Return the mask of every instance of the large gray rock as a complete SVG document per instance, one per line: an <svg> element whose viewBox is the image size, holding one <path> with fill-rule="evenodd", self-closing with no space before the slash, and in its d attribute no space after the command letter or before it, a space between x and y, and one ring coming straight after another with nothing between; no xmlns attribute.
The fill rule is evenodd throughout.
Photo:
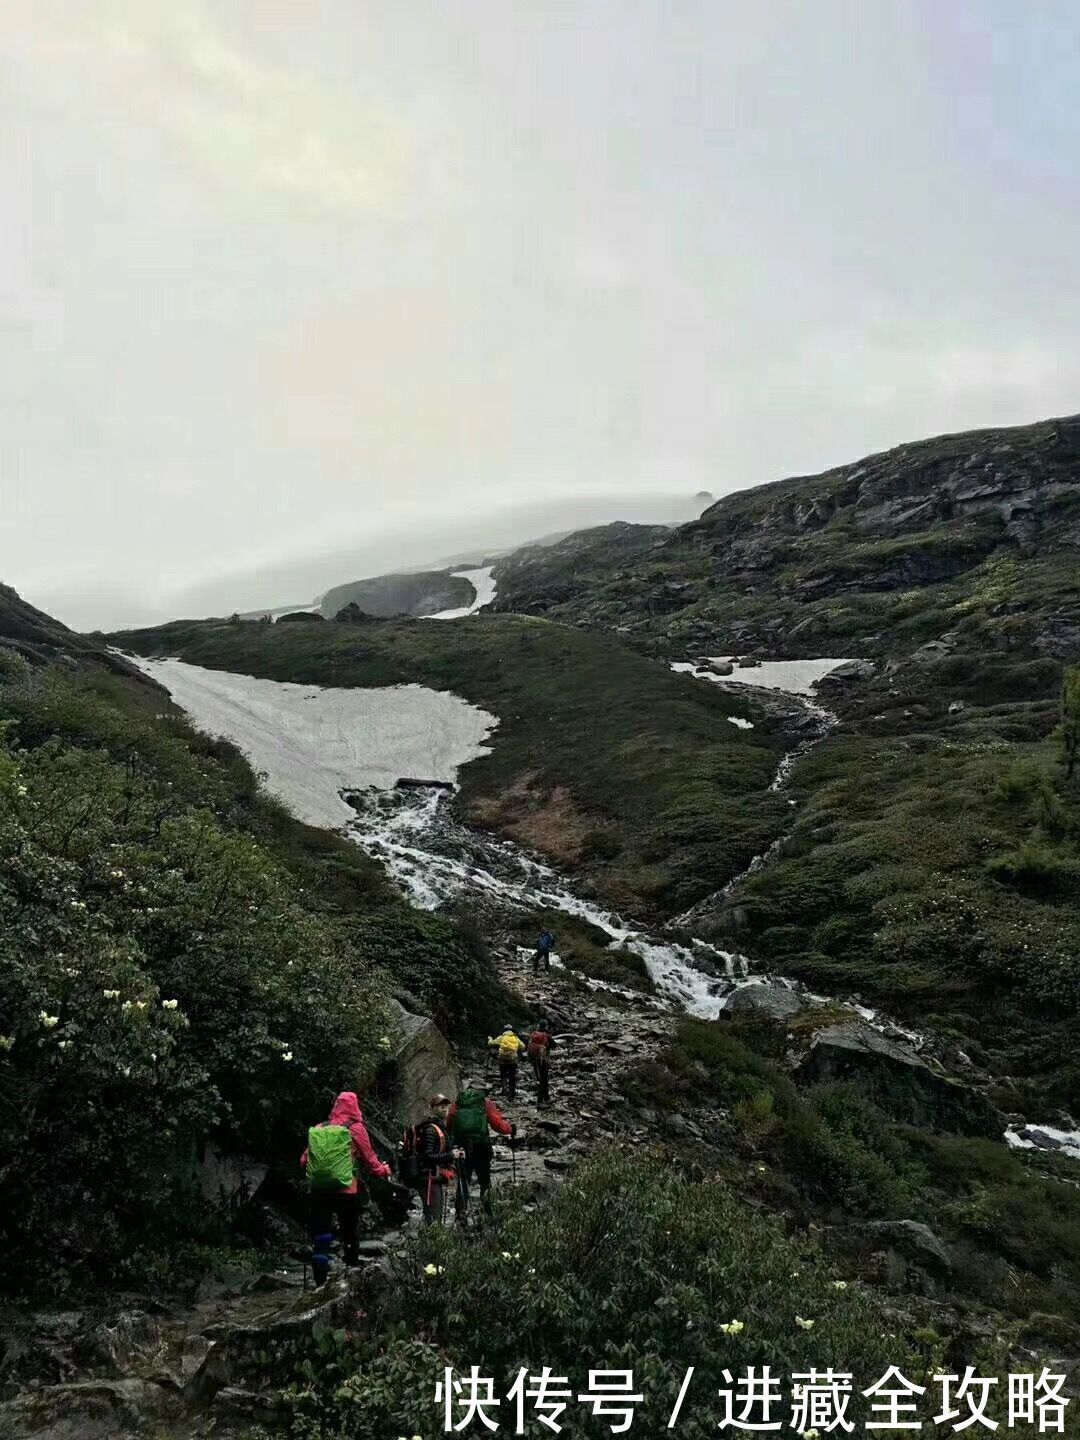
<svg viewBox="0 0 1080 1440"><path fill-rule="evenodd" d="M198 1171L198 1182L203 1197L211 1204L234 1205L250 1198L259 1188L268 1173L268 1166L248 1155L227 1153L211 1141L206 1144Z"/></svg>
<svg viewBox="0 0 1080 1440"><path fill-rule="evenodd" d="M427 1113L429 1096L438 1091L454 1096L458 1087L458 1069L448 1041L430 1018L410 1012L396 1000L391 1000L393 1015L390 1035L392 1060L396 1063L400 1088L397 1104L400 1119L406 1124L413 1123Z"/></svg>
<svg viewBox="0 0 1080 1440"><path fill-rule="evenodd" d="M1002 1116L982 1094L929 1067L913 1050L884 1036L864 1022L832 1024L814 1035L810 1050L797 1069L798 1079L813 1083L837 1080L857 1080L887 1112L912 1125L955 1133L1001 1139L1005 1129Z"/></svg>
<svg viewBox="0 0 1080 1440"><path fill-rule="evenodd" d="M796 992L784 986L767 983L751 983L737 989L727 1001L726 1009L730 1011L758 1011L779 1020L789 1018L799 1013L804 1007L804 1002Z"/></svg>
<svg viewBox="0 0 1080 1440"><path fill-rule="evenodd" d="M938 1269L947 1272L952 1270L952 1260L944 1244L934 1232L923 1223L911 1220L885 1220L866 1223L866 1230L876 1240L885 1242L892 1248L909 1259L925 1267Z"/></svg>
<svg viewBox="0 0 1080 1440"><path fill-rule="evenodd" d="M871 680L876 672L876 664L870 659L854 659L845 662L823 676L818 682L818 688L826 688L843 685L852 682Z"/></svg>

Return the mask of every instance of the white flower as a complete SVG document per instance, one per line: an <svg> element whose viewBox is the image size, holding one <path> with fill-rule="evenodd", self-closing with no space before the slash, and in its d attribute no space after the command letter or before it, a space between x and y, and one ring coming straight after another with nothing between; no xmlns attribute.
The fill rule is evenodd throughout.
<svg viewBox="0 0 1080 1440"><path fill-rule="evenodd" d="M433 1263L429 1263L424 1268L425 1275L432 1277L436 1276L439 1272L439 1268Z"/></svg>
<svg viewBox="0 0 1080 1440"><path fill-rule="evenodd" d="M62 1039L57 1042L57 1049L64 1050L70 1046L71 1042L70 1040Z"/></svg>
<svg viewBox="0 0 1080 1440"><path fill-rule="evenodd" d="M812 1428L798 1432L802 1439L803 1440L818 1440L819 1432L816 1428Z"/></svg>
<svg viewBox="0 0 1080 1440"><path fill-rule="evenodd" d="M110 1000L119 998L120 994L120 990L107 988L103 990L103 997Z"/></svg>
<svg viewBox="0 0 1080 1440"><path fill-rule="evenodd" d="M17 788L17 795L24 798L28 793L28 787L20 784Z"/></svg>
<svg viewBox="0 0 1080 1440"><path fill-rule="evenodd" d="M133 1006L133 1002L130 1000L126 1000L122 1002L121 1007L122 1011L127 1011L131 1010Z"/></svg>
<svg viewBox="0 0 1080 1440"><path fill-rule="evenodd" d="M733 1320L725 1324L718 1326L722 1333L730 1335L739 1335L745 1327L744 1322L737 1320Z"/></svg>
<svg viewBox="0 0 1080 1440"><path fill-rule="evenodd" d="M813 1319L808 1319L795 1315L795 1322L800 1328L806 1331L810 1331L814 1328L815 1322Z"/></svg>
<svg viewBox="0 0 1080 1440"><path fill-rule="evenodd" d="M17 1038L13 1035L0 1035L0 1051L6 1052L11 1050L14 1046Z"/></svg>
<svg viewBox="0 0 1080 1440"><path fill-rule="evenodd" d="M174 998L172 999L166 999L161 1001L162 1008L168 1010L176 1010L178 1006L178 1000Z"/></svg>
<svg viewBox="0 0 1080 1440"><path fill-rule="evenodd" d="M283 1061L288 1062L292 1061L293 1057L293 1053L291 1050L283 1052L281 1057Z"/></svg>
<svg viewBox="0 0 1080 1440"><path fill-rule="evenodd" d="M51 1015L42 1010L39 1014L39 1019L42 1026L47 1029L55 1028L59 1021L59 1016Z"/></svg>
<svg viewBox="0 0 1080 1440"><path fill-rule="evenodd" d="M832 1283L832 1287L837 1290L842 1291L846 1290L848 1287L847 1282L842 1280L837 1280Z"/></svg>
<svg viewBox="0 0 1080 1440"><path fill-rule="evenodd" d="M146 1010L149 1002L144 1000L140 1001L135 1001L135 1008L141 1011Z"/></svg>

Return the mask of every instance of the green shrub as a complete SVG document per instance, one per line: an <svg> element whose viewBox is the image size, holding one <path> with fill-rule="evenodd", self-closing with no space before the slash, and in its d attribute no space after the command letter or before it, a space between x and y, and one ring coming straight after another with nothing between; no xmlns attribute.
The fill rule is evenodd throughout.
<svg viewBox="0 0 1080 1440"><path fill-rule="evenodd" d="M293 1393L306 1426L319 1425L324 1436L427 1433L435 1427L434 1385L446 1364L494 1378L496 1394L504 1394L521 1366L587 1381L589 1366L629 1367L644 1398L634 1425L648 1435L662 1432L688 1365L696 1370L678 1430L695 1440L715 1435L721 1372L768 1364L781 1374L826 1365L876 1379L891 1364L910 1364L909 1344L866 1291L836 1287L814 1244L796 1242L716 1180L691 1181L657 1158L612 1150L594 1157L540 1210L508 1205L498 1226L476 1237L426 1230L394 1261L395 1275L366 1340L345 1341L327 1381L317 1365ZM609 1424L574 1406L572 1433L586 1437L610 1435ZM730 1320L743 1322L740 1334L723 1333ZM795 1316L814 1321L812 1331L800 1329Z"/></svg>
<svg viewBox="0 0 1080 1440"><path fill-rule="evenodd" d="M1080 897L1080 861L1070 855L1066 855L1037 838L1032 836L1014 850L986 861L987 872L996 880L1036 899L1057 900Z"/></svg>
<svg viewBox="0 0 1080 1440"><path fill-rule="evenodd" d="M42 1284L63 1286L68 1265L81 1261L97 1272L115 1269L137 1252L204 1236L209 1219L196 1190L196 1161L209 1135L265 1158L295 1157L297 1139L336 1088L361 1088L378 1064L386 1018L384 981L351 942L348 923L311 907L302 887L269 849L228 819L252 800L246 771L229 751L213 756L174 725L157 738L76 682L45 672L10 680L0 692L8 723L0 758L0 1178L0 1265L6 1278L21 1279L26 1266Z"/></svg>

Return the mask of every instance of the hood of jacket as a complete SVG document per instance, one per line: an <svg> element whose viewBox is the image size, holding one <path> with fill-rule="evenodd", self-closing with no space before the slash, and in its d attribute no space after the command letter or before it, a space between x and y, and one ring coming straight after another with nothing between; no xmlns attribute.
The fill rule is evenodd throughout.
<svg viewBox="0 0 1080 1440"><path fill-rule="evenodd" d="M356 1092L341 1092L335 1100L328 1119L329 1124L349 1127L357 1123L362 1123L363 1119Z"/></svg>

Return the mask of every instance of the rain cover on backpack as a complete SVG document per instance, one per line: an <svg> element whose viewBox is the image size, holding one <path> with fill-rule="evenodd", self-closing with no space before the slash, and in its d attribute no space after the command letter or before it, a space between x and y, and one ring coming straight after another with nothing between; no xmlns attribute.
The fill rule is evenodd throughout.
<svg viewBox="0 0 1080 1440"><path fill-rule="evenodd" d="M308 1133L308 1157L306 1171L308 1185L311 1190L341 1189L349 1187L355 1178L352 1137L347 1127L335 1125L318 1125L311 1128Z"/></svg>
<svg viewBox="0 0 1080 1440"><path fill-rule="evenodd" d="M458 1097L453 1129L455 1140L485 1140L488 1134L488 1124L486 1110L486 1096L482 1090L465 1090Z"/></svg>

